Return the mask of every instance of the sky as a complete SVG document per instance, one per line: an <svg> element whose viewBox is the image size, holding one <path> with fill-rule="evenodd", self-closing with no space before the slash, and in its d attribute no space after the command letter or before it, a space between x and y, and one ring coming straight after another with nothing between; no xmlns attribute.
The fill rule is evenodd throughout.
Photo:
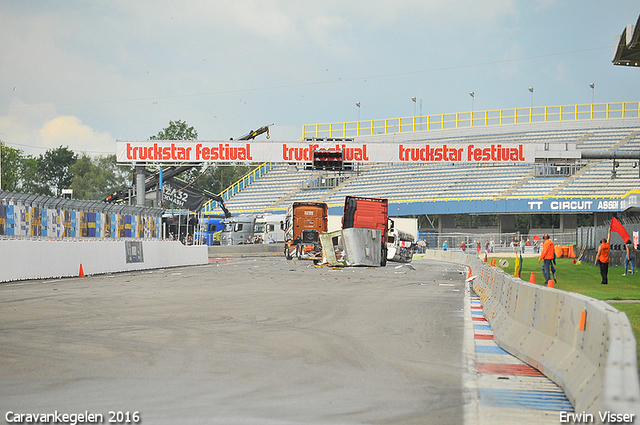
<svg viewBox="0 0 640 425"><path fill-rule="evenodd" d="M61 146L89 155L114 154L116 140L145 140L166 128L170 121L183 120L196 129L200 140L227 140L272 123L270 138L275 141L298 140L305 124L363 120L522 107L633 101L640 101L640 68L612 66L615 37L629 24L635 24L640 13L638 0L595 1L547 0L320 0L179 0L68 0L46 1L0 0L0 141L33 156Z"/></svg>

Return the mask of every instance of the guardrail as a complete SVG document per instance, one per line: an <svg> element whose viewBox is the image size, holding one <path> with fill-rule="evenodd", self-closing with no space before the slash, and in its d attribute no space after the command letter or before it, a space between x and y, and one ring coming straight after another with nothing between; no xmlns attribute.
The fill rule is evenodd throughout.
<svg viewBox="0 0 640 425"><path fill-rule="evenodd" d="M539 370L564 389L565 393L578 413L585 412L592 414L595 423L602 423L600 413L625 414L640 418L640 386L638 378L636 340L627 316L606 303L578 294L561 291L525 282L483 262L476 255L432 250L425 253L425 258L466 265L471 268L472 274L477 276L472 285L475 292L480 296L484 314L494 332L494 339L500 347Z"/></svg>
<svg viewBox="0 0 640 425"><path fill-rule="evenodd" d="M538 106L492 110L461 112L382 119L350 121L331 123L307 124L303 125L302 138L348 137L430 130L527 123L567 121L598 119L640 117L640 102L611 102L609 103L600 103L548 106Z"/></svg>

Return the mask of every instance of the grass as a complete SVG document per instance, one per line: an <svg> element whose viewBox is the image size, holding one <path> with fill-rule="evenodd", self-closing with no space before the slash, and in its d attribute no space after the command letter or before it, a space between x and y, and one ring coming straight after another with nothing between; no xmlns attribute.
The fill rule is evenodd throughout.
<svg viewBox="0 0 640 425"><path fill-rule="evenodd" d="M640 270L636 270L636 275L622 276L624 266L609 267L608 280L609 285L602 285L599 267L591 263L574 264L572 259L557 259L556 264L556 276L557 280L556 289L578 293L600 300L640 300ZM615 308L627 314L637 341L640 341L640 303L624 302L617 302L610 304ZM541 264L534 258L523 258L521 278L528 282L533 271L536 284L543 284L544 279L541 269ZM513 276L515 262L514 258L508 258L509 266L503 269ZM640 375L640 344L638 344L638 370ZM499 260L495 262L499 264Z"/></svg>

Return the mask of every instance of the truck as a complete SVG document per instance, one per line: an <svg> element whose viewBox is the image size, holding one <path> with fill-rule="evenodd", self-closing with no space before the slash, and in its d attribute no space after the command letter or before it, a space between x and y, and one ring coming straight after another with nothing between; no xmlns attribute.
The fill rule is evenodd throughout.
<svg viewBox="0 0 640 425"><path fill-rule="evenodd" d="M284 243L284 232L282 224L287 216L283 214L265 214L256 216L254 227L254 238L260 239L263 244L270 243L270 236L273 243Z"/></svg>
<svg viewBox="0 0 640 425"><path fill-rule="evenodd" d="M346 196L345 201L342 222L342 229L358 228L369 229L379 229L381 234L380 243L380 266L386 266L387 256L388 226L388 200L380 198L359 197L353 196Z"/></svg>
<svg viewBox="0 0 640 425"><path fill-rule="evenodd" d="M221 245L225 246L234 245L239 245L248 243L250 236L253 240L254 233L255 215L249 214L245 214L243 215L233 216L224 220L224 227L221 234Z"/></svg>
<svg viewBox="0 0 640 425"><path fill-rule="evenodd" d="M221 234L224 227L224 217L215 217L211 216L201 218L198 225L198 229L195 234L195 238L198 242L209 246L221 244Z"/></svg>
<svg viewBox="0 0 640 425"><path fill-rule="evenodd" d="M316 264L322 260L322 246L320 242L320 234L327 231L328 221L328 207L326 203L318 202L294 202L287 209L282 228L284 232L284 254L286 259L291 260L294 256L300 259L307 259L312 260Z"/></svg>

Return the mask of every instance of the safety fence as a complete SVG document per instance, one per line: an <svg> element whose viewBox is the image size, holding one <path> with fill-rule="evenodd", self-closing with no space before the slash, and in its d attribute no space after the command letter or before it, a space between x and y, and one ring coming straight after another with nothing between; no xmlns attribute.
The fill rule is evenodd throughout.
<svg viewBox="0 0 640 425"><path fill-rule="evenodd" d="M586 412L592 415L594 423L602 423L600 414L608 412L617 415L633 415L640 418L640 387L638 376L636 341L630 322L626 315L606 303L579 294L571 293L525 282L481 261L477 255L461 253L429 250L423 258L454 263L467 266L475 278L471 281L472 289L480 296L484 316L491 326L495 341L500 347L539 370L562 388L577 412Z"/></svg>
<svg viewBox="0 0 640 425"><path fill-rule="evenodd" d="M608 103L600 103L548 106L536 106L517 108L450 113L393 118L330 123L308 124L303 125L303 138L349 137L431 130L512 124L618 118L628 118L640 116L640 102L612 102Z"/></svg>
<svg viewBox="0 0 640 425"><path fill-rule="evenodd" d="M94 238L161 238L161 209L118 204L110 204L99 201L86 201L6 191L0 191L0 238L6 239L29 238L55 239Z"/></svg>

